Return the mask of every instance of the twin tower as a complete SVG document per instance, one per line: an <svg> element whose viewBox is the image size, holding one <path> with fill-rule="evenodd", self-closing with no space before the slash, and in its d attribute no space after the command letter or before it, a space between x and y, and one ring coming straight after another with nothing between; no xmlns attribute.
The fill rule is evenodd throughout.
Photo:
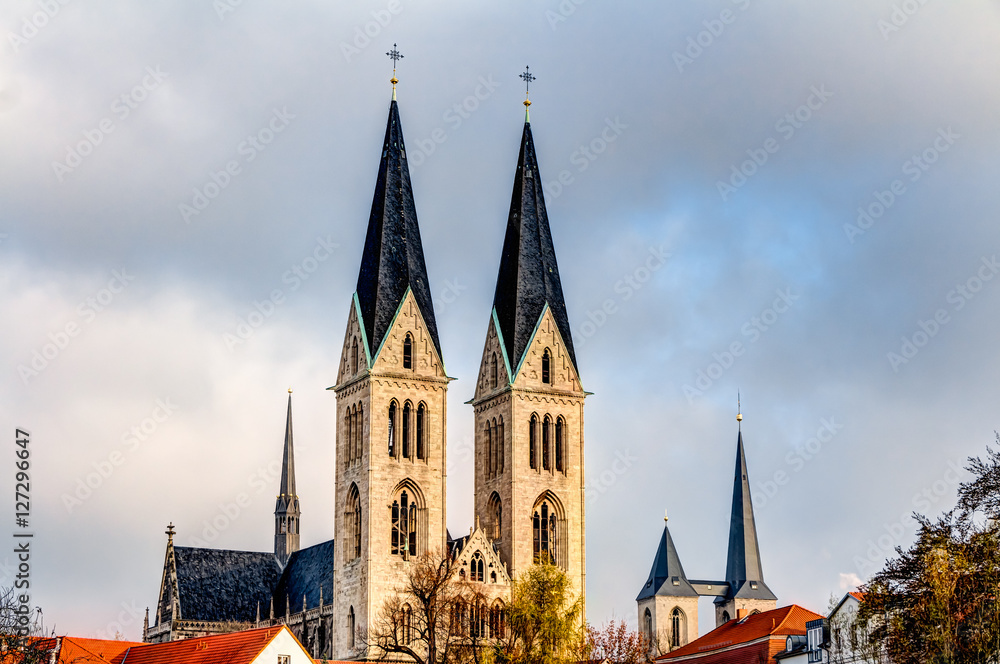
<svg viewBox="0 0 1000 664"><path fill-rule="evenodd" d="M526 115L492 309L489 313L484 350L472 400L475 420L475 528L468 538L452 539L446 528L447 396L448 384L420 236L396 97L391 103L356 290L351 301L335 391L337 401L334 626L335 655L340 658L358 657L357 631L377 616L385 598L402 585L415 558L425 553L471 558L472 579L494 587L486 591L502 602L512 578L533 563L552 563L564 569L582 597L585 586L584 533L584 400L530 127Z"/></svg>

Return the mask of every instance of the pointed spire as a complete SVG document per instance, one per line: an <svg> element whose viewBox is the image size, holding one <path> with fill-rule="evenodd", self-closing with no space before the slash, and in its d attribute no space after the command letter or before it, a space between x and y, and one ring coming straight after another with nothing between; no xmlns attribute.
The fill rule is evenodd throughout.
<svg viewBox="0 0 1000 664"><path fill-rule="evenodd" d="M529 98L530 87L530 83L536 79L536 77L530 73L530 67L526 66L525 72L524 72L518 76L526 83L526 97L523 103L525 107L525 122L526 124L530 122L529 109L531 102Z"/></svg>
<svg viewBox="0 0 1000 664"><path fill-rule="evenodd" d="M550 309L574 367L576 360L558 268L544 201L541 178L537 162L530 125L525 122L517 168L515 174L511 203L494 299L494 307L509 365L515 375L546 305Z"/></svg>
<svg viewBox="0 0 1000 664"><path fill-rule="evenodd" d="M685 574L667 524L667 518L665 514L663 531L648 579L636 599L638 601L654 596L697 596L697 593L691 585Z"/></svg>
<svg viewBox="0 0 1000 664"><path fill-rule="evenodd" d="M737 450L727 563L726 580L729 584L729 598L739 597L743 598L776 599L764 582L750 489L744 445L741 430L738 434Z"/></svg>
<svg viewBox="0 0 1000 664"><path fill-rule="evenodd" d="M296 496L293 444L292 413L292 391L289 387L288 392L289 396L287 406L286 425L283 454L281 480L279 490L279 494L288 498Z"/></svg>
<svg viewBox="0 0 1000 664"><path fill-rule="evenodd" d="M370 361L374 361L408 288L412 291L431 338L440 357L440 345L417 219L397 103L394 99L390 104L388 120L356 291Z"/></svg>

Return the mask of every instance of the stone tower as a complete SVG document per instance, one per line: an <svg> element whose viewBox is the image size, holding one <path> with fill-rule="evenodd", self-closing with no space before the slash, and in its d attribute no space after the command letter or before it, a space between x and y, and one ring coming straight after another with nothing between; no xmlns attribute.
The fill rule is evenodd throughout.
<svg viewBox="0 0 1000 664"><path fill-rule="evenodd" d="M663 531L648 579L637 597L640 630L647 638L655 656L686 644L698 637L698 603L699 593L686 576L665 519Z"/></svg>
<svg viewBox="0 0 1000 664"><path fill-rule="evenodd" d="M731 619L738 619L757 611L762 612L776 608L777 598L764 582L745 454L741 430L738 434L734 484L726 573L728 592L714 600L717 626Z"/></svg>
<svg viewBox="0 0 1000 664"><path fill-rule="evenodd" d="M352 300L335 391L337 399L335 538L336 544L334 642L336 659L357 659L366 655L356 635L380 611L382 601L404 582L411 560L425 552L445 551L446 392L449 379L445 373L420 237L396 98L392 99L356 290Z"/></svg>
<svg viewBox="0 0 1000 664"><path fill-rule="evenodd" d="M585 588L584 509L584 401L560 278L543 196L542 186L529 121L525 121L491 316L474 397L471 401L475 414L475 513L497 545L512 578L535 562L551 562L565 569L582 599Z"/></svg>
<svg viewBox="0 0 1000 664"><path fill-rule="evenodd" d="M300 536L300 507L295 485L291 390L289 391L281 477L278 495L276 499L274 553L283 568L293 552L299 550Z"/></svg>

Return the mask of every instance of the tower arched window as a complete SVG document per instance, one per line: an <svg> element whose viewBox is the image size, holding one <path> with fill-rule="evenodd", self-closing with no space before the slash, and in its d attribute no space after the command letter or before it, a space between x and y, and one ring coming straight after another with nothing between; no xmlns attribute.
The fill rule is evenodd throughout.
<svg viewBox="0 0 1000 664"><path fill-rule="evenodd" d="M533 535L533 558L535 564L557 564L557 516L555 511L548 500L544 500L535 508L532 519Z"/></svg>
<svg viewBox="0 0 1000 664"><path fill-rule="evenodd" d="M484 470L487 477L491 477L491 462L493 455L493 440L492 436L493 430L490 422L488 419L485 426L486 450L486 459L484 465Z"/></svg>
<svg viewBox="0 0 1000 664"><path fill-rule="evenodd" d="M409 604L404 604L401 613L401 643L404 645L409 645L412 640L412 610Z"/></svg>
<svg viewBox="0 0 1000 664"><path fill-rule="evenodd" d="M542 382L546 384L551 384L551 357L549 349L547 347L544 351L542 359Z"/></svg>
<svg viewBox="0 0 1000 664"><path fill-rule="evenodd" d="M503 602L498 598L490 610L490 622L489 626L490 632L490 636L495 639L501 639L505 637L505 610Z"/></svg>
<svg viewBox="0 0 1000 664"><path fill-rule="evenodd" d="M393 502L391 508L392 523L391 544L391 554L400 555L406 558L417 555L417 505L415 499L407 489L402 489Z"/></svg>
<svg viewBox="0 0 1000 664"><path fill-rule="evenodd" d="M411 412L412 408L409 402L405 403L403 408L402 427L401 454L403 458L410 459L410 451Z"/></svg>
<svg viewBox="0 0 1000 664"><path fill-rule="evenodd" d="M355 452L355 463L360 463L362 457L364 421L363 404L358 404L356 416L356 420L355 433L356 437L354 450Z"/></svg>
<svg viewBox="0 0 1000 664"><path fill-rule="evenodd" d="M498 367L497 354L494 352L491 359L490 366L490 379L489 386L492 390L496 388L498 384Z"/></svg>
<svg viewBox="0 0 1000 664"><path fill-rule="evenodd" d="M546 414L542 426L542 470L550 470L550 436L551 422L550 418Z"/></svg>
<svg viewBox="0 0 1000 664"><path fill-rule="evenodd" d="M403 342L403 369L413 369L412 347L413 343L411 334L407 333Z"/></svg>
<svg viewBox="0 0 1000 664"><path fill-rule="evenodd" d="M352 651L355 647L355 615L353 607L352 605L349 609L347 618L348 640L349 647Z"/></svg>
<svg viewBox="0 0 1000 664"><path fill-rule="evenodd" d="M488 501L489 535L493 540L500 539L502 532L502 502L498 493L494 491L491 495Z"/></svg>
<svg viewBox="0 0 1000 664"><path fill-rule="evenodd" d="M559 417L556 422L555 437L555 470L559 472L564 472L564 443L565 429L563 417Z"/></svg>
<svg viewBox="0 0 1000 664"><path fill-rule="evenodd" d="M425 405L422 403L418 405L416 416L416 439L415 443L416 449L416 458L421 460L425 458L425 428L426 410Z"/></svg>
<svg viewBox="0 0 1000 664"><path fill-rule="evenodd" d="M485 581L485 569L483 557L479 551L476 551L473 555L470 564L470 580L481 582Z"/></svg>
<svg viewBox="0 0 1000 664"><path fill-rule="evenodd" d="M350 405L345 409L344 422L344 427L343 431L344 437L343 453L344 457L344 464L345 468L350 466L351 460L351 448L353 437L352 424L353 426L353 420Z"/></svg>
<svg viewBox="0 0 1000 664"><path fill-rule="evenodd" d="M498 423L496 442L495 444L497 449L497 474L503 474L504 470L504 449L505 445L504 440L504 424L502 416L500 417Z"/></svg>
<svg viewBox="0 0 1000 664"><path fill-rule="evenodd" d="M722 622L723 624L729 622L731 619L730 614L726 611L724 611L722 615Z"/></svg>
<svg viewBox="0 0 1000 664"><path fill-rule="evenodd" d="M392 401L389 406L388 415L388 440L387 444L388 448L388 453L390 457L396 457L396 440L395 442L396 431L397 405L395 401Z"/></svg>
<svg viewBox="0 0 1000 664"><path fill-rule="evenodd" d="M647 608L644 613L643 628L648 643L652 644L654 635L653 633L652 618L650 610Z"/></svg>
<svg viewBox="0 0 1000 664"><path fill-rule="evenodd" d="M537 469L537 438L538 420L537 416L533 414L530 419L529 428L529 464L531 469Z"/></svg>
<svg viewBox="0 0 1000 664"><path fill-rule="evenodd" d="M359 354L358 341L356 337L352 340L351 351L351 374L357 374L359 369Z"/></svg>
<svg viewBox="0 0 1000 664"><path fill-rule="evenodd" d="M346 558L348 561L356 559L361 556L361 533L362 529L361 518L361 504L358 489L356 485L352 484L348 493L347 506L345 513L346 546L345 548Z"/></svg>
<svg viewBox="0 0 1000 664"><path fill-rule="evenodd" d="M678 647L681 645L681 635L682 615L679 608L674 608L671 614L671 646Z"/></svg>

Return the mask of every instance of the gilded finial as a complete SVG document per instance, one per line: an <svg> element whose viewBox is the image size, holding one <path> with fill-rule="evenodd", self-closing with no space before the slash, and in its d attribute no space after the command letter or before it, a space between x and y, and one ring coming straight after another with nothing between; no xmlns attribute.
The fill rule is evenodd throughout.
<svg viewBox="0 0 1000 664"><path fill-rule="evenodd" d="M668 521L668 513L666 509L664 515L664 519L665 525Z"/></svg>
<svg viewBox="0 0 1000 664"><path fill-rule="evenodd" d="M526 110L525 121L529 122L529 108L531 104L529 97L530 83L536 79L536 77L530 73L530 67L526 66L525 72L518 76L526 83L526 98L523 103Z"/></svg>
<svg viewBox="0 0 1000 664"><path fill-rule="evenodd" d="M392 100L396 101L396 85L398 82L396 75L396 67L397 61L405 57L397 50L397 46L394 42L392 50L385 54L393 61L393 75L390 81L392 85Z"/></svg>
<svg viewBox="0 0 1000 664"><path fill-rule="evenodd" d="M293 393L293 391L291 387L288 388L288 393L291 394Z"/></svg>
<svg viewBox="0 0 1000 664"><path fill-rule="evenodd" d="M740 395L738 391L738 413L736 417L738 423L741 423L743 417L741 413L741 410Z"/></svg>
<svg viewBox="0 0 1000 664"><path fill-rule="evenodd" d="M173 537L175 533L175 528L171 521L168 525L167 529L164 533L168 535L168 539L172 540Z"/></svg>

